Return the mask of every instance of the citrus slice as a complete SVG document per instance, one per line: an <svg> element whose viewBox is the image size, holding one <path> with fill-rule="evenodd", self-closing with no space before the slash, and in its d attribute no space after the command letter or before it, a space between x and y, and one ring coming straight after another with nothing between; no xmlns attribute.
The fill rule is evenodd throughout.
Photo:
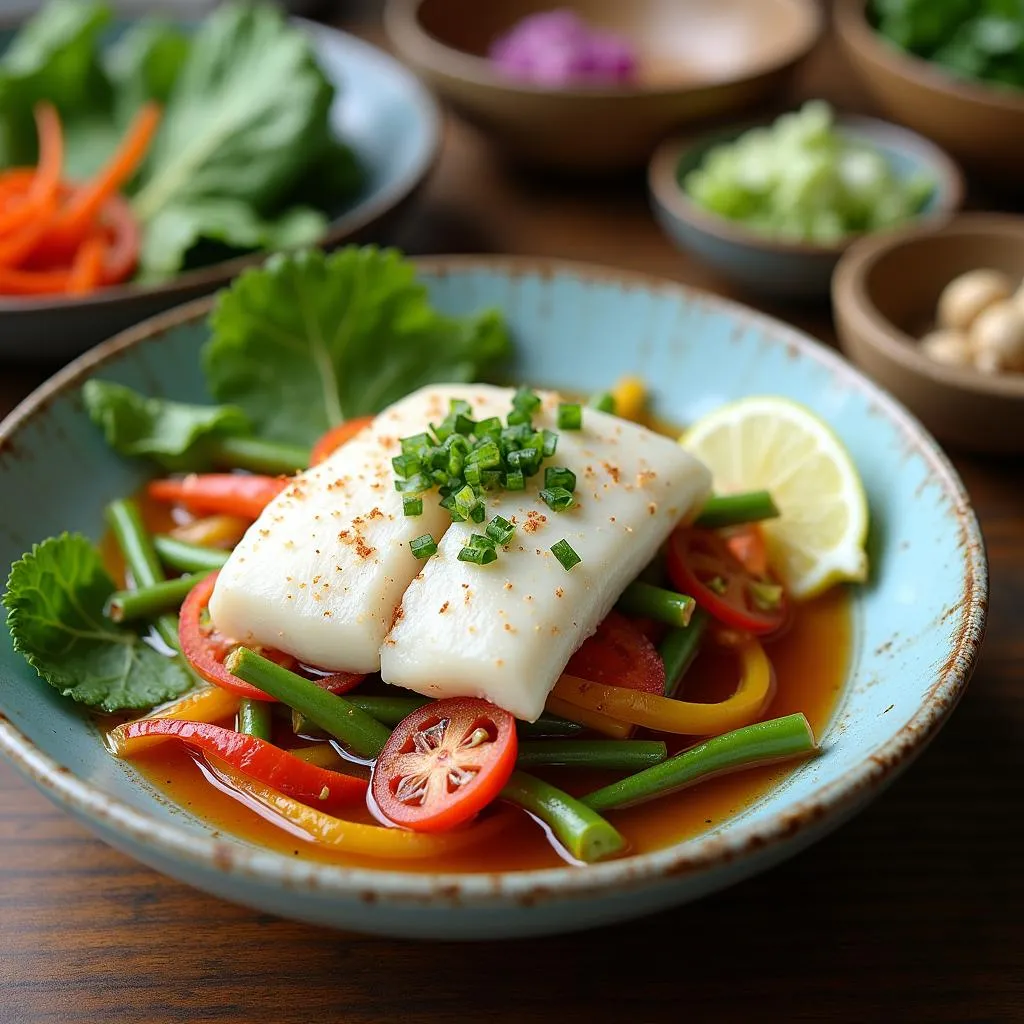
<svg viewBox="0 0 1024 1024"><path fill-rule="evenodd" d="M694 423L679 440L682 445L711 468L716 493L723 494L759 489L768 489L781 513L779 518L762 523L772 566L795 599L814 597L838 581L862 582L867 576L867 557L864 549L868 525L868 508L863 485L849 453L829 426L802 405L780 397L748 397L723 405Z"/></svg>

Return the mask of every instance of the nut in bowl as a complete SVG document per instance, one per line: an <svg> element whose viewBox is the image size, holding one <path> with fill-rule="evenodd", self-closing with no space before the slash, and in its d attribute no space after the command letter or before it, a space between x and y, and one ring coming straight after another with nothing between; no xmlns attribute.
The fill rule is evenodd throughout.
<svg viewBox="0 0 1024 1024"><path fill-rule="evenodd" d="M1024 271L1024 218L1009 215L965 214L940 227L916 226L889 235L866 239L851 248L838 265L833 283L833 302L839 340L848 356L906 404L941 440L968 450L1011 453L1024 451L1024 318L1020 289Z"/></svg>
<svg viewBox="0 0 1024 1024"><path fill-rule="evenodd" d="M821 16L816 4L807 0L631 0L575 0L546 4L539 0L388 0L385 23L393 46L457 112L484 130L512 161L582 174L612 172L641 167L659 140L679 126L747 108L780 88L820 35Z"/></svg>
<svg viewBox="0 0 1024 1024"><path fill-rule="evenodd" d="M816 299L827 295L831 274L842 252L861 234L890 228L912 219L946 217L959 208L964 192L963 178L955 164L929 141L897 126L867 118L835 116L826 104L814 101L768 125L743 126L695 140L670 140L658 148L649 166L648 183L655 215L668 236L727 278L755 293L781 298Z"/></svg>

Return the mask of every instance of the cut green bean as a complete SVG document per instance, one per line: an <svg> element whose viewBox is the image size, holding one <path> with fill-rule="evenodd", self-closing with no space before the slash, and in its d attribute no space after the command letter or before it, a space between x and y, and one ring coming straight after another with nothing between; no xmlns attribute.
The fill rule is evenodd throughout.
<svg viewBox="0 0 1024 1024"><path fill-rule="evenodd" d="M665 742L642 740L571 740L529 740L521 742L518 747L517 766L521 768L531 768L537 766L553 766L624 771L636 771L663 762L667 756L667 748Z"/></svg>
<svg viewBox="0 0 1024 1024"><path fill-rule="evenodd" d="M116 592L108 599L105 610L106 615L114 622L123 622L141 619L152 619L166 612L177 611L191 589L207 575L203 573L183 576L134 590L124 590Z"/></svg>
<svg viewBox="0 0 1024 1024"><path fill-rule="evenodd" d="M708 617L699 607L694 613L687 627L670 629L663 639L658 650L664 664L666 676L665 695L669 697L675 697L682 681L697 655L709 621Z"/></svg>
<svg viewBox="0 0 1024 1024"><path fill-rule="evenodd" d="M309 464L310 450L306 448L249 437L226 437L212 441L203 451L216 465L226 468L237 468L268 475L289 474L307 468Z"/></svg>
<svg viewBox="0 0 1024 1024"><path fill-rule="evenodd" d="M568 794L535 777L520 771L514 771L500 794L503 798L521 807L545 823L555 837L576 860L591 863L616 855L625 849L626 841L618 831L595 811Z"/></svg>
<svg viewBox="0 0 1024 1024"><path fill-rule="evenodd" d="M716 775L759 766L812 753L818 748L807 718L799 713L744 727L705 741L657 765L590 793L582 798L583 803L594 810L605 811L631 806L674 792Z"/></svg>
<svg viewBox="0 0 1024 1024"><path fill-rule="evenodd" d="M188 543L166 535L158 535L153 538L154 548L164 564L173 569L183 572L204 572L218 569L226 563L230 553L224 550Z"/></svg>
<svg viewBox="0 0 1024 1024"><path fill-rule="evenodd" d="M765 490L760 490L731 495L713 496L707 501L695 523L699 527L713 529L741 525L778 517L780 513L769 492Z"/></svg>
<svg viewBox="0 0 1024 1024"><path fill-rule="evenodd" d="M106 518L120 549L136 589L146 588L165 581L165 573L150 536L144 525L141 513L135 501L128 499L117 499L106 507ZM177 616L170 614L162 614L154 619L154 626L161 639L170 649L177 651L179 647Z"/></svg>
<svg viewBox="0 0 1024 1024"><path fill-rule="evenodd" d="M684 627L688 625L695 609L696 605L692 597L639 581L635 581L625 588L618 602L618 608L626 614L653 619L675 627Z"/></svg>
<svg viewBox="0 0 1024 1024"><path fill-rule="evenodd" d="M345 698L318 687L315 683L288 670L244 647L239 647L230 654L224 663L227 671L301 712L359 757L375 759L390 735L390 730L364 711Z"/></svg>
<svg viewBox="0 0 1024 1024"><path fill-rule="evenodd" d="M239 705L238 718L238 732L245 734L267 741L271 741L272 731L272 717L271 704L265 701L243 698Z"/></svg>

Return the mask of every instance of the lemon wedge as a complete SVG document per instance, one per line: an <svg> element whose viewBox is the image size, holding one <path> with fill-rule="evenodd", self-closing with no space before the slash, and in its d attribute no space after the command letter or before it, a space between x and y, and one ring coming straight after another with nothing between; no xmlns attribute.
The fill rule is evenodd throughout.
<svg viewBox="0 0 1024 1024"><path fill-rule="evenodd" d="M771 564L795 599L811 598L838 582L863 582L868 569L865 547L868 525L868 508L864 487L849 453L829 426L802 405L780 397L749 397L723 405L694 423L680 438L680 443L710 468L717 494L759 489L769 490L782 515L763 524Z"/></svg>

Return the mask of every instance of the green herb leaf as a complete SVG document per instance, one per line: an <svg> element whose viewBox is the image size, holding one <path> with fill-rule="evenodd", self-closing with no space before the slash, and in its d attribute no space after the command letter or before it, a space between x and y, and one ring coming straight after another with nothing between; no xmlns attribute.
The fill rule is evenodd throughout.
<svg viewBox="0 0 1024 1024"><path fill-rule="evenodd" d="M274 255L262 268L248 269L219 297L210 321L213 335L203 351L203 364L211 391L218 400L240 405L263 437L309 445L331 426L356 416L375 413L419 387L436 382L472 382L510 351L505 323L496 311L455 320L432 309L425 288L415 280L415 266L395 251L352 246L328 255L318 251Z"/></svg>
<svg viewBox="0 0 1024 1024"><path fill-rule="evenodd" d="M8 614L8 624L15 649L22 653L40 676L67 697L108 712L149 708L182 694L192 686L192 680L179 660L162 655L131 629L114 627L103 615L103 606L115 589L95 546L80 534L64 534L41 543L12 566L3 602Z"/></svg>
<svg viewBox="0 0 1024 1024"><path fill-rule="evenodd" d="M115 88L115 104L121 119L125 124L139 107L146 101L167 102L190 51L190 37L178 27L158 18L146 18L132 24L124 33L103 55L103 63L109 79Z"/></svg>
<svg viewBox="0 0 1024 1024"><path fill-rule="evenodd" d="M216 437L246 435L250 432L249 421L242 410L234 406L198 406L144 396L125 386L106 381L90 380L83 386L83 398L90 418L103 429L108 444L122 455L149 457L171 471L202 468L204 461L200 447L203 441Z"/></svg>

